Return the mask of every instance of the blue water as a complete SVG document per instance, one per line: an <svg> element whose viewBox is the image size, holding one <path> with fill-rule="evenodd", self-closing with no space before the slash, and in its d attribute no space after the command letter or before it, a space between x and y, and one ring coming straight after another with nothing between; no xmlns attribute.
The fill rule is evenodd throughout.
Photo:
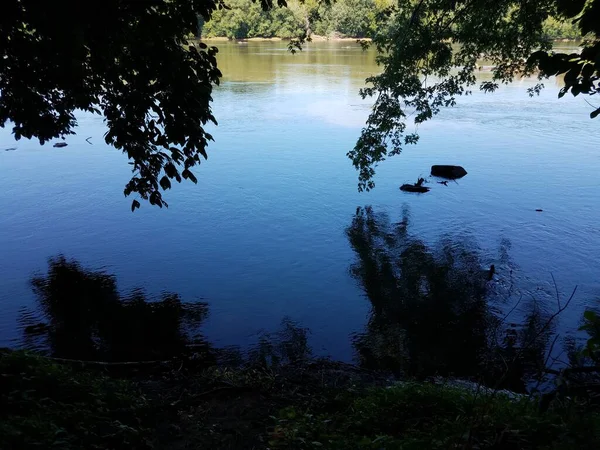
<svg viewBox="0 0 600 450"><path fill-rule="evenodd" d="M196 172L199 184L183 183L164 195L170 207L164 211L146 204L133 214L122 190L130 175L126 157L103 143L104 125L100 116L79 115L78 135L67 138L68 147L60 149L24 140L15 143L7 129L0 130L0 148L17 147L16 151L0 151L0 346L17 345L20 337L16 322L19 311L34 303L29 278L46 270L48 257L61 254L78 260L86 267L114 273L122 290L144 287L151 296L172 290L188 300L203 299L210 304L210 316L203 331L218 346L248 343L262 330L275 330L285 315L311 329L311 343L317 352L350 361L353 351L347 336L362 329L371 305L348 270L355 257L344 233L358 206L370 205L397 220L406 206L411 214L412 232L431 243L445 235L464 236L478 243L486 263L496 263L502 240L510 240L509 263L499 264L498 283L515 283L513 300L522 294L538 298L549 310L555 306L552 273L562 294L568 295L577 284L578 292L571 307L561 319L561 330L567 333L576 328L583 307L595 305L600 295L600 213L598 207L600 181L599 122L588 119L591 108L582 98L557 99L558 83L550 81L540 97L530 99L525 91L535 80L522 80L491 95L476 92L419 129L422 141L378 167L374 192L357 193L357 174L345 155L356 140L371 105L356 95L364 78L378 69L354 44L314 44L299 55L288 55L283 43L251 43L244 47L223 43L224 56L243 56L248 64L232 65L215 97L214 110L220 125L212 131L217 141L209 149L209 159ZM426 196L401 193L398 185L428 174L431 164L462 164L470 173L456 184L434 185Z"/></svg>

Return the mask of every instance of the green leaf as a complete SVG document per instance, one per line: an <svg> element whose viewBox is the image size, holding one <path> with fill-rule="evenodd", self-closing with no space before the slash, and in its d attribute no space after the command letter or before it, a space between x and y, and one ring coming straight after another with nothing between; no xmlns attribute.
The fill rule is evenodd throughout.
<svg viewBox="0 0 600 450"><path fill-rule="evenodd" d="M591 113L590 112L590 117L593 119L597 117L600 113L600 108L597 109Z"/></svg>
<svg viewBox="0 0 600 450"><path fill-rule="evenodd" d="M131 207L131 211L133 212L136 209L140 208L140 202L136 200L133 200Z"/></svg>

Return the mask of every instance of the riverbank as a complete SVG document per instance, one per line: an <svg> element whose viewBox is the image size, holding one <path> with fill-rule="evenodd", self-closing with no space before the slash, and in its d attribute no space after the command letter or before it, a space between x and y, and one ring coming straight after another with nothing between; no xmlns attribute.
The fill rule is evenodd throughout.
<svg viewBox="0 0 600 450"><path fill-rule="evenodd" d="M290 39L278 37L257 37L237 39L233 39L226 37L204 37L199 40L209 42L227 42L231 41L236 42L272 42L289 41ZM318 35L311 35L310 39L313 42L353 42L364 41L371 42L372 38L345 37L337 35L324 36Z"/></svg>
<svg viewBox="0 0 600 450"><path fill-rule="evenodd" d="M123 449L161 448L166 449L202 448L221 449L266 448L305 449L496 448L597 448L600 444L600 418L598 413L574 402L556 402L546 411L540 413L537 403L526 398L516 400L503 395L445 385L410 382L392 384L380 375L341 363L318 360L271 369L254 367L194 369L182 363L151 367L114 365L100 368L77 364L60 364L50 359L23 352L3 351L0 355L0 448Z"/></svg>

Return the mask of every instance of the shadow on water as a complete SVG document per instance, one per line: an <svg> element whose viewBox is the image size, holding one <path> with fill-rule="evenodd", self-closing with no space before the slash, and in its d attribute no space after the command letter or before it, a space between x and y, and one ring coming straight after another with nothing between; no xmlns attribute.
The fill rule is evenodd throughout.
<svg viewBox="0 0 600 450"><path fill-rule="evenodd" d="M370 208L360 208L346 232L358 261L351 268L352 275L359 281L373 308L363 332L352 336L359 364L365 368L393 372L396 376L422 378L434 376L467 378L520 391L544 364L544 354L552 327L544 328L545 314L532 302L519 324L508 324L496 307L498 302L495 288L500 278L482 265L478 247L467 239L446 237L432 246L410 234L410 219L407 210L399 223L392 223L386 215L376 213ZM184 302L177 294L169 293L154 301L139 288L126 295L119 292L114 275L84 268L78 263L61 256L50 259L47 274L32 278L31 285L37 297L37 308L22 312L20 319L24 347L45 351L55 357L99 361L150 361L189 357L203 365L222 364L232 366L248 365L274 368L310 361L313 357L309 342L309 331L286 317L277 332L260 334L256 343L247 347L214 348L199 331L208 315L208 305L202 302ZM497 261L508 258L505 244Z"/></svg>
<svg viewBox="0 0 600 450"><path fill-rule="evenodd" d="M183 302L177 294L169 293L151 302L140 288L127 295L121 295L118 290L115 276L102 272L85 269L78 263L60 256L49 260L48 274L32 278L31 285L37 297L37 309L22 312L19 323L23 329L25 347L46 350L54 357L108 361L141 361L166 359L192 350L196 353L202 353L206 359L212 359L214 351L198 331L202 323L208 316L208 305L201 302L190 303Z"/></svg>
<svg viewBox="0 0 600 450"><path fill-rule="evenodd" d="M405 210L401 221L393 224L387 215L374 213L371 207L358 209L346 233L358 260L351 268L352 275L358 280L373 307L364 332L354 335L353 341L359 363L364 367L393 371L396 375L423 378L434 376L466 378L523 392L526 383L543 366L546 348L551 328L544 329L545 316L533 301L526 307L527 311L520 324L507 324L496 307L499 301L493 294L497 278L489 266L483 267L478 247L467 239L447 236L431 246L411 234L409 212ZM507 254L500 254L499 259L506 258Z"/></svg>
<svg viewBox="0 0 600 450"><path fill-rule="evenodd" d="M166 360L172 358L192 358L202 366L218 364L233 366L247 365L274 368L312 359L312 352L308 342L309 331L288 318L283 319L278 330L271 333L261 333L256 342L244 350L240 347L214 348L199 331L210 310L205 302L184 302L176 293L168 293L156 300L149 299L141 288L126 295L119 293L115 276L104 272L85 269L77 262L61 256L49 259L47 275L33 277L30 284L37 297L36 308L22 312L19 321L23 334L22 346L47 353L54 357L80 360L117 362Z"/></svg>

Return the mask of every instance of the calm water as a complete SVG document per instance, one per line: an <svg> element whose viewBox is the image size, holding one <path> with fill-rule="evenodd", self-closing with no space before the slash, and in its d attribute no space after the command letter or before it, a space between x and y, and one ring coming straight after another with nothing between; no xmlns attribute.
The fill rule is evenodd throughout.
<svg viewBox="0 0 600 450"><path fill-rule="evenodd" d="M345 154L353 146L371 106L356 95L365 77L377 72L373 54L352 43L314 43L297 55L288 54L284 43L219 43L224 82L215 95L214 111L219 122L207 161L196 171L199 185L184 184L165 194L171 208L162 210L145 205L133 215L121 192L130 175L125 157L102 143L105 128L100 117L81 116L78 134L67 139L69 147L58 149L28 141L14 142L8 130L0 130L0 148L17 147L16 151L0 151L0 347L21 342L16 319L34 300L30 277L47 272L47 258L61 254L77 260L85 267L114 273L123 292L142 286L151 297L174 291L187 300L204 299L211 310L202 332L218 346L246 344L262 331L276 329L286 316L311 329L310 341L316 352L350 360L354 352L348 335L363 330L371 306L360 283L350 273L356 257L346 234L358 206L371 205L376 213L387 213L393 222L409 212L411 233L431 244L448 235L470 242L480 251L482 266L497 264L497 289L505 295L507 308L520 296L535 297L549 308L555 307L552 273L565 296L578 284L578 293L569 312L561 318L561 330L576 329L582 309L600 299L600 239L598 122L588 119L591 108L582 98L556 99L558 84L552 80L539 98L530 99L525 91L534 81L522 80L490 96L476 92L420 128L421 142L379 167L374 192L358 194L357 176ZM470 174L456 184L437 185L426 195L403 194L398 185L428 174L431 164L462 164Z"/></svg>

